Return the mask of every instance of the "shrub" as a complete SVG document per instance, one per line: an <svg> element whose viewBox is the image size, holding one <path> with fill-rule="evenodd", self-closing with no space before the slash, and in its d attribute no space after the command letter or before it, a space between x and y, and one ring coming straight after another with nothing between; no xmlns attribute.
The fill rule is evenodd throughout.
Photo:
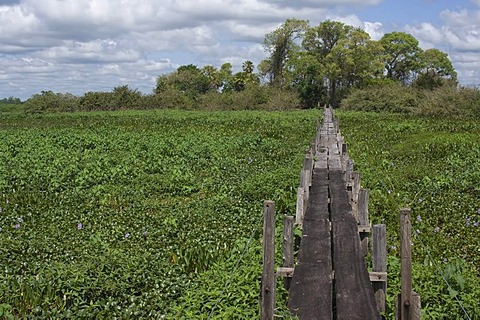
<svg viewBox="0 0 480 320"><path fill-rule="evenodd" d="M424 100L419 107L414 112L421 115L436 116L455 116L480 117L480 92L478 89L466 88L458 88L450 86L444 86L432 91L427 91Z"/></svg>
<svg viewBox="0 0 480 320"><path fill-rule="evenodd" d="M348 97L342 100L341 104L341 108L345 110L370 111L379 112L383 111L401 113L409 113L420 105L423 95L424 95L422 91L409 87L404 86L398 83L391 83L384 85L375 85L360 89L354 89Z"/></svg>
<svg viewBox="0 0 480 320"><path fill-rule="evenodd" d="M34 94L31 98L26 101L25 106L25 111L31 113L46 112L75 111L78 105L78 97L68 93L65 94L61 93L55 93L51 91L42 91L41 94Z"/></svg>

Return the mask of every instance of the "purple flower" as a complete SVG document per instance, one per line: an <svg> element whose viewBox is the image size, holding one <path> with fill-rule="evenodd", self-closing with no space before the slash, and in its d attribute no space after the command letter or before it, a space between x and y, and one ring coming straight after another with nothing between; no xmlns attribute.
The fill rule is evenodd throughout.
<svg viewBox="0 0 480 320"><path fill-rule="evenodd" d="M438 233L440 229L438 226L436 227L435 227L433 231L434 233Z"/></svg>
<svg viewBox="0 0 480 320"><path fill-rule="evenodd" d="M83 229L83 224L82 223L78 223L77 225L77 229L79 230Z"/></svg>
<svg viewBox="0 0 480 320"><path fill-rule="evenodd" d="M22 223L23 221L24 220L20 217L18 217L17 220L18 223Z"/></svg>
<svg viewBox="0 0 480 320"><path fill-rule="evenodd" d="M416 219L418 223L419 222L422 222L422 219L420 215L418 215Z"/></svg>
<svg viewBox="0 0 480 320"><path fill-rule="evenodd" d="M480 209L478 209L477 214L480 215ZM1 209L1 208L0 207L0 209Z"/></svg>
<svg viewBox="0 0 480 320"><path fill-rule="evenodd" d="M15 224L15 229L18 229L16 230L20 229L21 226L20 223L16 223L18 224Z"/></svg>
<svg viewBox="0 0 480 320"><path fill-rule="evenodd" d="M124 237L127 238L131 237L130 236L130 233L127 232Z"/></svg>
<svg viewBox="0 0 480 320"><path fill-rule="evenodd" d="M466 226L469 226L470 225L471 217L467 217L466 220L466 224L465 222Z"/></svg>
<svg viewBox="0 0 480 320"><path fill-rule="evenodd" d="M474 223L473 221L473 226L476 227L478 227L479 223L480 222L475 221Z"/></svg>

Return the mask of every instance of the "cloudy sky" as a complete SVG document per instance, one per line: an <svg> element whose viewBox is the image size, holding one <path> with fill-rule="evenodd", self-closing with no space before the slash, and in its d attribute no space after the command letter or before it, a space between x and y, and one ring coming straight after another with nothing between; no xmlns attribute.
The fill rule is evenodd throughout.
<svg viewBox="0 0 480 320"><path fill-rule="evenodd" d="M157 75L171 72L179 66L192 63L201 67L208 64L218 67L225 62L232 63L236 72L244 60L251 60L256 64L266 57L261 44L266 33L275 29L288 18L308 19L313 26L326 19L335 20L366 29L373 39L378 39L385 33L393 31L409 32L417 38L424 49L435 47L448 53L463 85L480 85L480 0L110 0L0 0L0 98L12 96L25 99L44 90L81 95L88 91L111 91L115 86L128 85L145 93L152 93Z"/></svg>

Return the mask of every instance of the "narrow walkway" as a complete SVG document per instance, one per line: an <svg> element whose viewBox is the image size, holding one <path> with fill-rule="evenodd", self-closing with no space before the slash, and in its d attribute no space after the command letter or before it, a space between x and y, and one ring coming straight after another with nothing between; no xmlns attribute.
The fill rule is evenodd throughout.
<svg viewBox="0 0 480 320"><path fill-rule="evenodd" d="M302 239L298 256L298 264L295 269L289 293L289 308L293 314L304 320L326 319L349 320L370 320L381 319L376 307L373 291L361 248L360 238L356 219L353 215L343 171L341 154L337 136L337 131L331 109L327 108L324 113L323 125L320 134L309 197L303 223Z"/></svg>

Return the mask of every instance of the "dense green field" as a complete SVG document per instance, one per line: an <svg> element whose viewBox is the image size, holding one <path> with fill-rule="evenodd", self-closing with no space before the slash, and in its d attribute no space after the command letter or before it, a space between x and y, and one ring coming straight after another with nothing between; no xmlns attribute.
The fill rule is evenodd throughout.
<svg viewBox="0 0 480 320"><path fill-rule="evenodd" d="M258 278L261 265L261 254L258 250L262 221L263 199L275 199L279 215L294 212L296 189L304 152L313 137L319 110L304 112L230 112L214 113L167 111L29 115L3 114L0 123L1 146L0 151L0 267L0 309L19 316L77 318L196 318L208 315L228 280L235 277L216 307L213 317L224 318L230 312L245 318L255 318L258 313ZM248 242L238 274L230 274ZM211 282L203 292L198 287L207 285L204 281ZM217 276L201 275L207 270Z"/></svg>
<svg viewBox="0 0 480 320"><path fill-rule="evenodd" d="M259 311L258 297L262 255L260 245L263 199L276 200L279 231L282 214L294 214L296 190L305 151L313 135L321 111L263 112L190 112L165 110L28 115L6 112L0 115L0 269L0 311L20 317L90 319L94 318L149 319L256 319ZM430 119L399 115L336 112L356 170L362 172L362 185L370 190L370 212L373 223L386 223L389 243L389 304L388 319L392 319L393 297L399 291L398 210L405 205L413 208L414 228L419 232L413 241L415 290L421 294L426 319L467 319L454 297L458 297L471 319L480 318L480 253L479 249L480 195L480 121ZM279 314L286 315L281 301L284 293L279 287ZM441 276L451 284L449 289Z"/></svg>
<svg viewBox="0 0 480 320"><path fill-rule="evenodd" d="M468 319L455 297L459 299L470 319L480 319L480 121L453 119L437 119L389 114L337 112L341 130L349 145L350 156L355 162L355 168L362 173L362 185L370 190L370 214L374 223L386 223L389 249L389 293L390 307L393 306L394 293L399 292L398 278L399 270L399 208L409 206L412 210L413 230L414 290L421 294L424 315L423 319Z"/></svg>

